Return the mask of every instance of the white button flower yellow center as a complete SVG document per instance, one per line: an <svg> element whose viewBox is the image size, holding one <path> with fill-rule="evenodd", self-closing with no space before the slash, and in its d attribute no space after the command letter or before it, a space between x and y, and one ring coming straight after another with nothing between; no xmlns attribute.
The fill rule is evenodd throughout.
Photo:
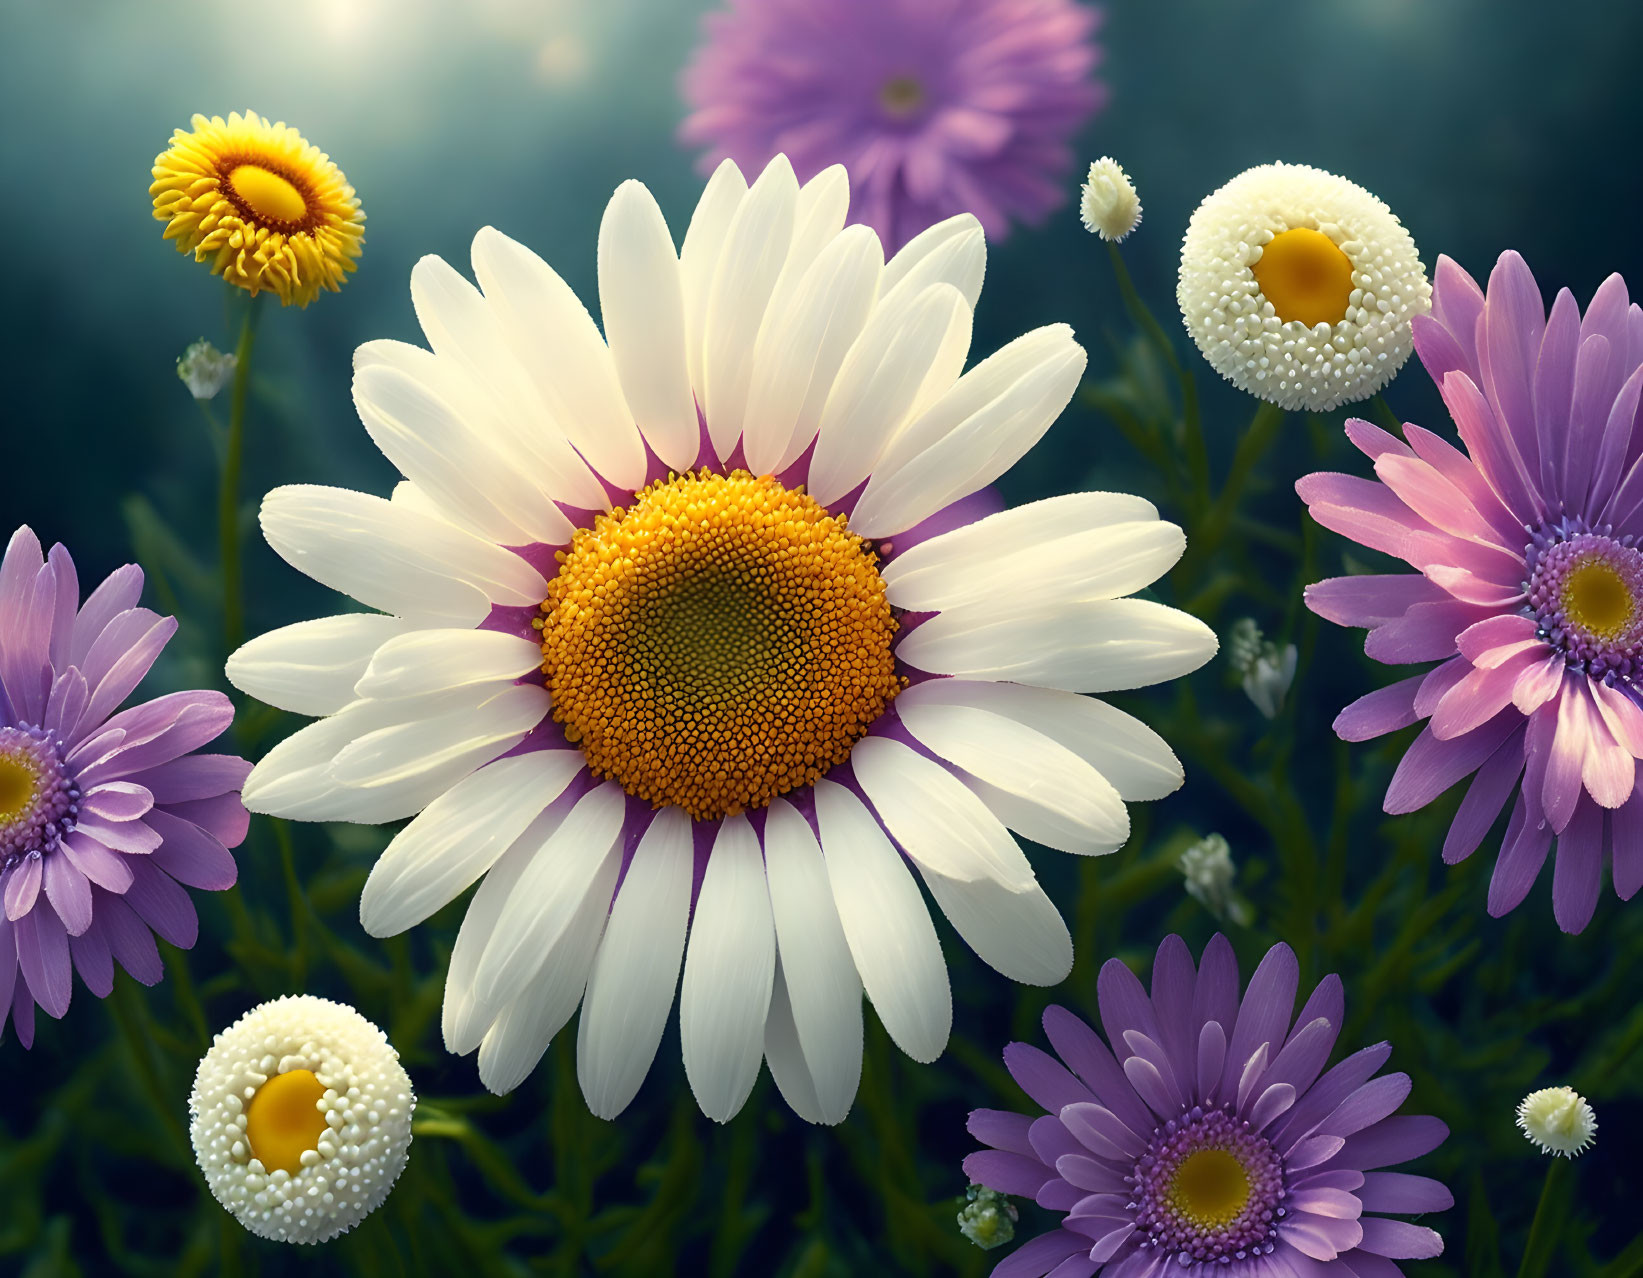
<svg viewBox="0 0 1643 1278"><path fill-rule="evenodd" d="M214 1196L249 1232L277 1241L317 1244L348 1230L382 1204L407 1161L415 1099L408 1077L383 1033L350 1006L300 995L261 1004L219 1035L200 1063L190 1100L191 1134L196 1156Z"/></svg>

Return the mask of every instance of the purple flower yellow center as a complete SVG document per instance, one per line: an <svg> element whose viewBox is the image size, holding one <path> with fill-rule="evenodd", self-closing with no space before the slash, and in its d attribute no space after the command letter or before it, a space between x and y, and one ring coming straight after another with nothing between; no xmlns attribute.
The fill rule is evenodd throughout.
<svg viewBox="0 0 1643 1278"><path fill-rule="evenodd" d="M1353 268L1351 260L1327 235L1315 229L1297 227L1280 232L1264 246L1260 258L1250 267L1263 296L1272 306L1281 322L1299 321L1307 326L1338 323L1345 317L1353 288Z"/></svg>
<svg viewBox="0 0 1643 1278"><path fill-rule="evenodd" d="M1227 1262L1269 1253L1276 1243L1276 1222L1286 1214L1282 1203L1286 1196L1281 1159L1268 1141L1224 1109L1195 1108L1163 1125L1137 1163L1133 1177L1137 1226L1152 1246L1176 1257L1181 1266Z"/></svg>
<svg viewBox="0 0 1643 1278"><path fill-rule="evenodd" d="M891 119L900 121L909 119L918 113L926 103L926 92L920 80L911 74L900 74L889 77L880 88L879 101L882 108Z"/></svg>
<svg viewBox="0 0 1643 1278"><path fill-rule="evenodd" d="M35 726L0 727L0 871L9 867L28 854L44 855L55 850L62 838L74 829L81 793L61 758L51 734Z"/></svg>
<svg viewBox="0 0 1643 1278"><path fill-rule="evenodd" d="M699 819L715 819L762 806L788 791L810 784L844 759L903 686L891 649L896 629L873 547L805 493L741 470L722 476L704 470L660 479L580 532L564 552L541 609L542 674L553 701L553 714L596 773L657 806L675 804Z"/></svg>
<svg viewBox="0 0 1643 1278"><path fill-rule="evenodd" d="M246 1109L246 1134L252 1153L270 1173L280 1169L293 1176L301 1169L303 1153L316 1149L320 1138L328 1128L326 1116L317 1106L327 1090L309 1069L296 1069L274 1076L257 1089Z"/></svg>
<svg viewBox="0 0 1643 1278"><path fill-rule="evenodd" d="M1643 657L1643 553L1627 538L1618 539L1567 521L1535 535L1525 554L1528 571L1526 591L1541 639L1562 652L1570 664L1597 678L1632 680Z"/></svg>

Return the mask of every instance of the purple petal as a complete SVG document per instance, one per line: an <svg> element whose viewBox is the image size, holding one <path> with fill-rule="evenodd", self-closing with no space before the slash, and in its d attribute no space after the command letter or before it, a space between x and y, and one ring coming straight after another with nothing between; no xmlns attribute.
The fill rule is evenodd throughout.
<svg viewBox="0 0 1643 1278"><path fill-rule="evenodd" d="M1330 1134L1349 1136L1394 1113L1407 1097L1411 1089L1411 1079L1404 1073L1392 1073L1371 1080L1352 1092L1321 1125L1319 1130Z"/></svg>
<svg viewBox="0 0 1643 1278"><path fill-rule="evenodd" d="M36 909L14 922L19 967L34 999L46 1013L54 1018L61 1018L68 1009L72 990L72 968L67 935L62 922L53 910Z"/></svg>
<svg viewBox="0 0 1643 1278"><path fill-rule="evenodd" d="M1326 1217L1298 1214L1278 1223L1279 1236L1303 1255L1319 1261L1330 1261L1335 1259L1341 1251L1350 1249L1361 1235L1361 1231L1350 1232L1335 1227L1357 1222L1333 1221Z"/></svg>
<svg viewBox="0 0 1643 1278"><path fill-rule="evenodd" d="M90 699L83 717L83 723L94 725L103 722L136 689L177 629L176 618L160 617L146 609L136 608L117 616L93 646L81 668L90 688Z"/></svg>
<svg viewBox="0 0 1643 1278"><path fill-rule="evenodd" d="M1034 1158L998 1150L984 1150L972 1153L963 1160L963 1170L972 1182L1009 1195L1032 1198L1046 1182L1054 1177L1055 1173Z"/></svg>
<svg viewBox="0 0 1643 1278"><path fill-rule="evenodd" d="M1630 900L1643 885L1643 803L1635 790L1632 799L1611 815L1612 873L1615 890L1621 900Z"/></svg>
<svg viewBox="0 0 1643 1278"><path fill-rule="evenodd" d="M1365 1211L1416 1215L1449 1209L1455 1204L1452 1194L1440 1181L1407 1173L1376 1171L1364 1175L1362 1188L1358 1193Z"/></svg>
<svg viewBox="0 0 1643 1278"><path fill-rule="evenodd" d="M1339 1022L1320 1016L1303 1023L1273 1061L1266 1076L1267 1083L1287 1082L1303 1093L1310 1086L1324 1066L1339 1034Z"/></svg>
<svg viewBox="0 0 1643 1278"><path fill-rule="evenodd" d="M990 1147L1031 1157L1032 1151L1027 1132L1033 1120L1026 1115L1013 1112L989 1109L972 1110L967 1123L967 1129L970 1134Z"/></svg>
<svg viewBox="0 0 1643 1278"><path fill-rule="evenodd" d="M1580 803L1566 827L1558 837L1554 866L1553 889L1554 917L1564 933L1577 934L1591 921L1601 889L1602 857L1604 838L1604 811L1588 800Z"/></svg>
<svg viewBox="0 0 1643 1278"><path fill-rule="evenodd" d="M126 903L124 897L100 892L95 894L95 911L98 923L114 957L131 976L142 984L153 986L163 977L163 966L153 934L140 918Z"/></svg>
<svg viewBox="0 0 1643 1278"><path fill-rule="evenodd" d="M233 715L232 705L222 693L201 690L170 694L128 709L109 720L104 729L124 732L113 753L82 769L81 785L90 786L109 780L133 777L196 749L214 739L230 726Z"/></svg>
<svg viewBox="0 0 1643 1278"><path fill-rule="evenodd" d="M13 924L0 915L0 1029L3 1029L5 1015L9 1010L18 971L16 941Z"/></svg>
<svg viewBox="0 0 1643 1278"><path fill-rule="evenodd" d="M43 885L47 897L70 936L76 936L84 932L92 922L92 903L90 882L67 856L53 854L44 858Z"/></svg>
<svg viewBox="0 0 1643 1278"><path fill-rule="evenodd" d="M96 588L80 608L74 626L69 655L70 664L83 667L94 643L114 618L136 606L141 595L144 575L138 565L128 564L115 571Z"/></svg>
<svg viewBox="0 0 1643 1278"><path fill-rule="evenodd" d="M227 848L239 847L248 833L250 816L236 792L205 799L164 805L163 811L201 827L207 831Z"/></svg>
<svg viewBox="0 0 1643 1278"><path fill-rule="evenodd" d="M4 911L7 918L14 921L22 918L32 910L38 897L42 880L42 857L37 854L25 855L13 868L5 880L4 901Z"/></svg>
<svg viewBox="0 0 1643 1278"><path fill-rule="evenodd" d="M1371 1253L1394 1259L1422 1259L1438 1257L1443 1251L1442 1239L1434 1230L1402 1221L1375 1217L1366 1217L1361 1221L1363 1232L1360 1248Z"/></svg>
<svg viewBox="0 0 1643 1278"><path fill-rule="evenodd" d="M1531 479L1540 475L1539 447L1530 377L1536 365L1545 328L1545 311L1540 291L1527 264L1518 252L1507 250L1500 257L1490 277L1486 294L1484 339L1479 348L1481 380Z"/></svg>
<svg viewBox="0 0 1643 1278"><path fill-rule="evenodd" d="M1359 628L1369 628L1401 616L1416 604L1442 601L1446 594L1443 590L1418 573L1352 575L1324 580L1305 587L1304 602L1314 613L1337 624Z"/></svg>
<svg viewBox="0 0 1643 1278"><path fill-rule="evenodd" d="M1443 374L1454 367L1475 375L1479 367L1476 346L1477 323L1484 311L1485 293L1473 278L1451 258L1440 254L1435 265L1430 319L1421 316L1421 322L1433 328L1441 327L1451 338L1459 355L1457 362L1440 371L1422 357L1433 380L1441 383Z"/></svg>
<svg viewBox="0 0 1643 1278"><path fill-rule="evenodd" d="M1200 1101L1210 1102L1218 1095L1220 1078L1226 1061L1226 1034L1219 1019L1205 1022L1200 1033L1196 1072L1197 1097Z"/></svg>
<svg viewBox="0 0 1643 1278"><path fill-rule="evenodd" d="M116 894L123 894L130 886L132 879L131 871L124 858L83 833L77 830L61 843L59 848L92 883Z"/></svg>
<svg viewBox="0 0 1643 1278"><path fill-rule="evenodd" d="M1270 1044L1269 1060L1286 1037L1290 1026L1299 979L1299 968L1293 949L1281 942L1269 950L1251 977L1239 1010L1236 1026L1232 1032L1222 1078L1221 1095L1228 1095L1237 1084L1247 1062L1263 1044Z"/></svg>
<svg viewBox="0 0 1643 1278"><path fill-rule="evenodd" d="M1400 761L1384 798L1383 809L1390 814L1408 813L1423 807L1459 781L1478 769L1521 724L1521 717L1514 711L1504 711L1487 724L1463 736L1446 741L1439 741L1428 728L1421 732Z"/></svg>
<svg viewBox="0 0 1643 1278"><path fill-rule="evenodd" d="M1348 1137L1345 1146L1335 1157L1331 1165L1354 1168L1365 1172L1402 1163L1432 1151L1448 1137L1448 1127L1437 1118L1423 1115L1394 1115Z"/></svg>
<svg viewBox="0 0 1643 1278"><path fill-rule="evenodd" d="M1359 1219L1363 1209L1361 1202L1354 1194L1341 1190L1309 1183L1296 1187L1289 1199L1290 1210L1339 1219Z"/></svg>
<svg viewBox="0 0 1643 1278"><path fill-rule="evenodd" d="M1273 1083L1265 1088L1249 1111L1248 1122L1253 1130L1262 1131L1274 1120L1293 1106L1297 1092L1295 1087L1288 1083Z"/></svg>
<svg viewBox="0 0 1643 1278"><path fill-rule="evenodd" d="M1124 1073L1138 1094L1161 1118L1169 1118L1181 1111L1182 1103L1178 1095L1166 1082L1157 1067L1150 1061L1137 1054L1126 1058L1123 1063Z"/></svg>
<svg viewBox="0 0 1643 1278"><path fill-rule="evenodd" d="M1095 1103L1079 1103L1065 1106L1058 1117L1073 1137L1098 1156L1118 1161L1139 1157L1146 1150L1146 1140L1105 1107Z"/></svg>
<svg viewBox="0 0 1643 1278"><path fill-rule="evenodd" d="M1528 806L1524 793L1519 793L1490 882L1487 909L1491 916L1500 917L1522 902L1541 870L1552 840L1552 831L1544 821L1527 819Z"/></svg>
<svg viewBox="0 0 1643 1278"><path fill-rule="evenodd" d="M1281 1152L1291 1143L1312 1131L1349 1095L1372 1076L1389 1057L1392 1049L1389 1043L1384 1042L1364 1048L1348 1056L1326 1071L1319 1080L1310 1087L1280 1124L1272 1135Z"/></svg>
<svg viewBox="0 0 1643 1278"><path fill-rule="evenodd" d="M1411 664L1444 659L1455 655L1458 635L1476 623L1498 613L1494 607L1446 599L1438 602L1415 604L1404 615L1374 628L1365 639L1365 654L1384 664Z"/></svg>
<svg viewBox="0 0 1643 1278"><path fill-rule="evenodd" d="M1198 982L1195 988L1193 1018L1198 1023L1218 1022L1228 1034L1236 1021L1241 994L1240 976L1236 957L1231 944L1223 934L1217 932L1207 944L1200 959Z"/></svg>
<svg viewBox="0 0 1643 1278"><path fill-rule="evenodd" d="M11 1012L18 1040L25 1049L31 1048L34 1040L35 1020L34 1016L35 1002L29 991L26 981L19 981L13 993Z"/></svg>
<svg viewBox="0 0 1643 1278"><path fill-rule="evenodd" d="M1197 975L1191 954L1186 944L1178 935L1169 934L1160 945L1152 969L1150 993L1159 1034L1158 1040L1165 1050L1175 1079L1184 1086L1189 1086L1194 1074L1199 1026L1193 1018L1193 1004Z"/></svg>
<svg viewBox="0 0 1643 1278"><path fill-rule="evenodd" d="M1112 1183L1112 1170L1085 1153L1070 1153L1057 1158L1055 1172L1070 1184L1092 1193L1108 1191Z"/></svg>
<svg viewBox="0 0 1643 1278"><path fill-rule="evenodd" d="M1088 1240L1066 1230L1058 1229L1033 1238L1006 1258L993 1269L991 1278L1044 1278L1048 1271L1069 1257L1088 1253Z"/></svg>
<svg viewBox="0 0 1643 1278"><path fill-rule="evenodd" d="M1042 1022L1048 1038L1056 1051L1088 1086L1093 1095L1071 1098L1066 1104L1082 1100L1097 1100L1115 1113L1126 1124L1136 1131L1151 1130L1152 1117L1131 1086L1110 1051L1091 1027L1065 1008L1053 1005L1044 1012Z"/></svg>
<svg viewBox="0 0 1643 1278"><path fill-rule="evenodd" d="M1476 773L1447 833L1442 853L1445 863L1455 864L1472 854L1494 824L1514 790L1524 767L1523 735L1515 733L1504 741Z"/></svg>
<svg viewBox="0 0 1643 1278"><path fill-rule="evenodd" d="M153 793L155 803L167 805L190 801L208 799L240 790L252 767L248 760L228 755L201 754L187 756L158 765L135 778Z"/></svg>
<svg viewBox="0 0 1643 1278"><path fill-rule="evenodd" d="M80 810L112 822L132 821L142 817L154 807L154 797L145 787L130 782L120 781L106 783L87 792L80 802Z"/></svg>
<svg viewBox="0 0 1643 1278"><path fill-rule="evenodd" d="M113 962L111 953L99 921L96 921L81 935L68 937L73 966L90 992L98 998L107 998L112 991L113 973Z"/></svg>
<svg viewBox="0 0 1643 1278"><path fill-rule="evenodd" d="M1490 404L1471 378L1458 371L1447 374L1439 386L1441 395L1453 418L1466 449L1501 502L1522 524L1532 523L1544 515L1543 504L1508 430L1503 428Z"/></svg>
<svg viewBox="0 0 1643 1278"><path fill-rule="evenodd" d="M1354 742L1369 740L1412 725L1419 719L1414 707L1415 698L1426 677L1421 675L1399 681L1366 694L1343 709L1333 723L1333 729L1342 740Z"/></svg>
<svg viewBox="0 0 1643 1278"><path fill-rule="evenodd" d="M151 861L182 884L208 891L226 890L237 882L237 866L233 857L220 841L207 831L162 809L157 809L149 814L147 822L163 840L151 855Z"/></svg>
<svg viewBox="0 0 1643 1278"><path fill-rule="evenodd" d="M1057 1160L1064 1155L1084 1152L1083 1148L1056 1115L1046 1115L1035 1120L1030 1126L1029 1137L1032 1154L1041 1162L1048 1166L1054 1166Z"/></svg>
<svg viewBox="0 0 1643 1278"><path fill-rule="evenodd" d="M161 837L145 820L110 822L88 815L82 815L77 822L78 831L115 851L138 856L149 855L160 845Z"/></svg>
<svg viewBox="0 0 1643 1278"><path fill-rule="evenodd" d="M1097 990L1099 1011L1108 1042L1121 1062L1131 1049L1124 1045L1125 1030L1136 1030L1154 1041L1160 1036L1151 1001L1137 976L1122 960L1114 958L1105 962L1099 972Z"/></svg>
<svg viewBox="0 0 1643 1278"><path fill-rule="evenodd" d="M190 949L198 938L198 918L187 892L162 870L149 863L148 857L132 860L133 883L122 899L163 939L183 949Z"/></svg>
<svg viewBox="0 0 1643 1278"><path fill-rule="evenodd" d="M1087 1088L1081 1083L1059 1062L1038 1048L1022 1043L1011 1043L1005 1047L1003 1054L1004 1063L1022 1090L1048 1112L1057 1113L1067 1104L1095 1099Z"/></svg>

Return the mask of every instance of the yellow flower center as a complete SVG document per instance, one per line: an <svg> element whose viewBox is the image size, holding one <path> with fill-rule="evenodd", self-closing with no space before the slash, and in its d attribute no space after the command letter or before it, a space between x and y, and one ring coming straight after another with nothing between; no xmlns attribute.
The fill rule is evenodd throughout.
<svg viewBox="0 0 1643 1278"><path fill-rule="evenodd" d="M274 1076L259 1088L247 1107L247 1135L253 1155L262 1162L269 1173L281 1169L294 1176L301 1168L301 1157L304 1152L315 1149L328 1126L325 1115L316 1107L326 1089L312 1072L306 1069L298 1069Z"/></svg>
<svg viewBox="0 0 1643 1278"><path fill-rule="evenodd" d="M1320 323L1335 324L1344 318L1352 290L1352 263L1345 253L1321 231L1302 227L1283 231L1266 244L1258 261L1251 267L1261 292L1283 322L1297 320L1310 327Z"/></svg>
<svg viewBox="0 0 1643 1278"><path fill-rule="evenodd" d="M1611 639L1620 635L1633 619L1637 604L1624 580L1614 568L1600 559L1592 558L1580 564L1566 577L1562 598L1563 609L1568 618L1599 639Z"/></svg>
<svg viewBox="0 0 1643 1278"><path fill-rule="evenodd" d="M249 212L259 219L271 223L298 225L307 220L308 202L295 185L285 177L258 164L242 163L234 167L228 177L229 185Z"/></svg>
<svg viewBox="0 0 1643 1278"><path fill-rule="evenodd" d="M841 762L902 687L890 646L896 629L872 547L804 492L742 471L719 476L706 470L659 480L575 536L541 606L542 670L557 719L596 773L657 806L675 804L701 820L765 806L781 794L810 783Z"/></svg>
<svg viewBox="0 0 1643 1278"><path fill-rule="evenodd" d="M1230 1223L1243 1211L1250 1198L1249 1178L1241 1162L1225 1149L1205 1148L1188 1155L1180 1164L1171 1178L1167 1192L1171 1204L1195 1226L1202 1229L1214 1229Z"/></svg>
<svg viewBox="0 0 1643 1278"><path fill-rule="evenodd" d="M34 799L38 780L35 772L24 758L8 754L0 754L0 826L12 821L23 813Z"/></svg>
<svg viewBox="0 0 1643 1278"><path fill-rule="evenodd" d="M882 86L880 92L880 104L888 115L895 119L905 119L913 115L925 104L925 91L919 80L907 73L890 77Z"/></svg>

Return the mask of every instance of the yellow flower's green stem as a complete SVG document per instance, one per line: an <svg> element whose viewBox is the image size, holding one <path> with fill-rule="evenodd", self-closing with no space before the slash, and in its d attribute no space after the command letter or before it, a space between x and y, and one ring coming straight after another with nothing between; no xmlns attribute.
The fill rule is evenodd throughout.
<svg viewBox="0 0 1643 1278"><path fill-rule="evenodd" d="M1518 1278L1544 1278L1556 1249L1565 1206L1557 1200L1564 1198L1564 1185L1572 1170L1569 1158L1551 1157L1541 1195L1532 1222L1522 1261L1518 1271Z"/></svg>
<svg viewBox="0 0 1643 1278"><path fill-rule="evenodd" d="M244 434L257 320L261 310L253 298L245 311L236 348L236 364L231 395L230 416L220 475L218 509L220 558L223 596L224 637L227 649L230 653L239 646L244 636L244 609L239 521L239 491L243 459Z"/></svg>

